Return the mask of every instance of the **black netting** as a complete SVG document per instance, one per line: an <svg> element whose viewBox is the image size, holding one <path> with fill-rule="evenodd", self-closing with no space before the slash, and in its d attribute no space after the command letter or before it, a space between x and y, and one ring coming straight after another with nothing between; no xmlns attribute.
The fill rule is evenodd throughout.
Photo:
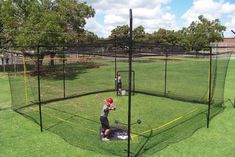
<svg viewBox="0 0 235 157"><path fill-rule="evenodd" d="M11 53L15 55L12 55L11 64L8 71L9 81L11 93L12 109L17 112L30 119L39 124L39 120L38 99L38 93L37 88L38 90L37 78L37 74L34 72L38 70L36 64L33 59L28 56L23 55L18 53ZM12 51L15 52L16 50Z"/></svg>
<svg viewBox="0 0 235 157"><path fill-rule="evenodd" d="M41 104L42 110L42 125L44 130L50 131L58 135L72 145L98 152L106 154L113 154L121 156L126 156L127 152L127 140L104 142L100 140L100 123L99 119L102 106L106 103L103 101L109 97L112 97L117 106L117 110L110 113L109 120L111 127L126 130L128 127L128 96L121 95L128 95L129 85L129 62L128 53L129 51L128 42L124 41L99 41L95 43L84 43L80 45L72 46L41 46L37 48L11 48L20 53L13 56L14 60L9 67L9 76L12 98L12 108L19 113L31 119L40 125L39 112L39 104ZM183 139L193 134L199 128L207 125L209 94L211 90L211 101L210 118L223 110L224 92L224 85L230 53L226 51L213 51L211 55L209 50L202 53L198 53L187 51L175 46L162 45L154 43L150 43L134 42L132 62L132 86L131 139L131 155L148 155L160 150L172 143ZM118 74L121 74L121 88L120 95L118 92Z"/></svg>
<svg viewBox="0 0 235 157"><path fill-rule="evenodd" d="M172 51L172 47L164 49L156 49L152 48L148 49L144 48L144 50L148 50L148 53L144 53L140 48L138 52L133 51L135 57L137 56L133 62L133 70L137 71L136 84L136 89L137 95L133 97L131 118L133 123L138 120L142 120L142 124L131 126L132 135L131 152L133 156L137 155L148 155L158 151L164 148L172 142L176 142L190 136L198 129L207 125L209 98L209 83L211 83L210 119L223 110L224 94L224 86L228 63L230 58L231 52L227 51L220 52L216 51L205 51L202 53L197 53L176 50ZM134 61L137 60L146 60L141 63ZM142 102L136 98L138 97L142 97ZM151 97L148 95L157 96L162 96L160 97Z"/></svg>

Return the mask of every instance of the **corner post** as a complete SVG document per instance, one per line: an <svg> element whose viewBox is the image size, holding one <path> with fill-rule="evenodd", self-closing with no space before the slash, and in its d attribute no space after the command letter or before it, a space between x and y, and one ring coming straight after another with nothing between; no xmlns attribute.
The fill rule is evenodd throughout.
<svg viewBox="0 0 235 157"><path fill-rule="evenodd" d="M41 132L43 131L42 120L41 104L41 91L40 76L40 46L37 46L37 72L38 86L38 102L39 108L40 122L40 128Z"/></svg>
<svg viewBox="0 0 235 157"><path fill-rule="evenodd" d="M130 32L129 41L129 80L128 78L129 83L128 88L129 86L128 97L128 155L126 156L130 157L130 146L131 134L130 136L131 128L131 105L132 89L132 48L133 44L132 35L133 24L132 9L129 10L130 22L130 27L129 34Z"/></svg>
<svg viewBox="0 0 235 157"><path fill-rule="evenodd" d="M209 87L208 91L209 89L208 100L208 107L207 122L207 128L209 128L210 119L210 115L211 103L211 93L212 95L211 91L212 93L211 88L211 84L212 80L211 82L212 72L212 47L210 47L210 61L209 65L210 63L209 68Z"/></svg>

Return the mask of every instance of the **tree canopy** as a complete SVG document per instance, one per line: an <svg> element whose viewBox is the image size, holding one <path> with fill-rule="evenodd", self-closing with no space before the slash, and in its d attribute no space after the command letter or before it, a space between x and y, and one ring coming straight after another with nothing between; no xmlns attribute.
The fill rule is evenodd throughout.
<svg viewBox="0 0 235 157"><path fill-rule="evenodd" d="M40 44L45 45L68 44L74 44L86 41L92 42L98 39L98 37L95 33L85 30L84 27L86 23L86 19L93 17L95 14L95 10L86 3L75 0L11 0L3 1L0 1L0 43L5 45L9 44L30 45L36 45ZM220 23L219 19L209 20L200 14L197 21L193 21L189 26L177 31L165 29L161 28L151 33L146 33L144 27L140 25L133 30L133 39L137 41L145 41L150 40L158 43L170 45L177 45L182 47L185 49L199 51L208 46L211 42L215 42L223 40L223 32L227 28ZM122 25L111 30L110 39L125 40L129 38L129 25Z"/></svg>
<svg viewBox="0 0 235 157"><path fill-rule="evenodd" d="M108 37L111 39L121 40L128 39L129 35L129 26L127 25L121 25L123 26L118 26L114 29L111 31L111 35Z"/></svg>
<svg viewBox="0 0 235 157"><path fill-rule="evenodd" d="M136 27L133 31L133 39L137 41L153 41L157 43L168 45L173 45L180 46L186 50L190 50L199 51L206 47L208 47L211 42L215 42L222 41L223 39L223 33L226 29L226 27L222 25L221 24L219 20L219 19L212 20L208 20L208 19L201 15L198 17L198 21L193 21L189 26L177 31L160 28L152 33L146 33L144 28L145 27L141 26ZM129 34L129 29L128 25L124 25L122 26L118 26L114 29L111 32L111 36L110 34L109 38L114 39L114 38L119 39L127 39Z"/></svg>
<svg viewBox="0 0 235 157"><path fill-rule="evenodd" d="M200 15L198 18L199 21L193 21L190 25L186 30L186 35L191 47L194 48L192 49L197 51L201 50L203 47L210 46L208 45L212 42L222 41L223 39L223 31L227 30L226 29L226 27L220 24L220 23L219 19L211 20L211 21L205 18L204 16Z"/></svg>
<svg viewBox="0 0 235 157"><path fill-rule="evenodd" d="M1 34L3 39L4 43L13 43L23 45L30 45L45 44L49 45L65 43L77 43L85 39L95 37L83 29L86 23L86 19L94 16L95 10L90 6L85 3L82 3L75 0L9 0L7 1L1 1L0 6L0 26L3 30ZM83 37L89 34L89 37Z"/></svg>

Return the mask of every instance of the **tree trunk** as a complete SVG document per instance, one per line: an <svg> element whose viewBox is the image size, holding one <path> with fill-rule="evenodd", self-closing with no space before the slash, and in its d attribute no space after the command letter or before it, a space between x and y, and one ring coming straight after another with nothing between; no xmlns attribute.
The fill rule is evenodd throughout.
<svg viewBox="0 0 235 157"><path fill-rule="evenodd" d="M56 54L57 53L50 53L50 65L53 66L54 66L55 62L54 63L54 58Z"/></svg>
<svg viewBox="0 0 235 157"><path fill-rule="evenodd" d="M5 58L6 65L10 64L9 63L9 58Z"/></svg>

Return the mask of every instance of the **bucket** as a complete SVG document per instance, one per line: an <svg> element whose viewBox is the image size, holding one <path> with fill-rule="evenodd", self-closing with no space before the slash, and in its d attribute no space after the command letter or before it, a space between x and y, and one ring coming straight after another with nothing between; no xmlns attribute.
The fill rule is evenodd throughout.
<svg viewBox="0 0 235 157"><path fill-rule="evenodd" d="M126 91L124 90L122 90L121 93L122 96L126 95Z"/></svg>

